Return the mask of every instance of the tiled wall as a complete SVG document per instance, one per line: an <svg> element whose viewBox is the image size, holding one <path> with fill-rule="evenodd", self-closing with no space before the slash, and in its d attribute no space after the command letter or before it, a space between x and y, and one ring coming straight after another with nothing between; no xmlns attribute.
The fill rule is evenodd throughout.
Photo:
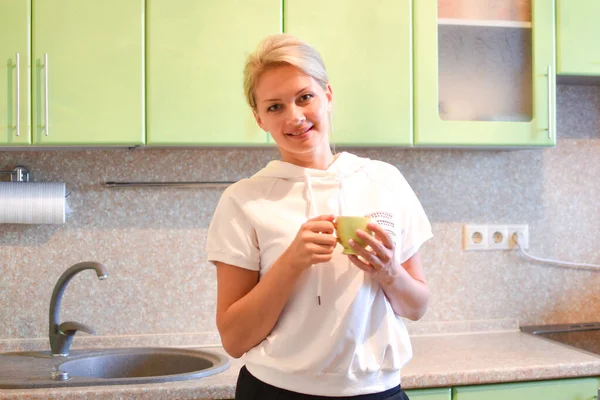
<svg viewBox="0 0 600 400"><path fill-rule="evenodd" d="M0 169L20 164L29 167L35 181L66 181L72 212L64 225L0 225L0 341L39 338L42 344L47 336L48 306L53 286L60 274L70 265L87 259L105 263L110 275L107 281L98 281L90 270L76 276L68 286L63 302L61 320L75 320L94 326L101 337L133 338L138 335L159 334L157 338L185 338L206 343L217 343L215 316L216 286L214 268L205 261L204 245L207 228L222 189L105 189L105 181L202 180L237 180L256 171L278 155L274 149L135 149L100 150L0 151ZM353 149L354 153L387 161L399 167L413 187L433 223L435 237L422 248L423 259L432 294L429 310L420 324L457 321L518 320L525 324L600 320L600 272L552 266L526 261L514 252L465 252L461 250L461 228L464 223L527 223L530 228L530 251L540 256L600 264L600 86L558 86L558 146L553 149L501 150L391 149Z"/></svg>

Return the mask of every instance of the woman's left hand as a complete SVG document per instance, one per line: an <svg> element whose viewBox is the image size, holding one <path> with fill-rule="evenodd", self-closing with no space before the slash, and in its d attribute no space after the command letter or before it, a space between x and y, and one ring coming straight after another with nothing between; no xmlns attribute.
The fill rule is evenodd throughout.
<svg viewBox="0 0 600 400"><path fill-rule="evenodd" d="M377 223L372 222L368 224L367 228L373 231L374 236L362 230L357 230L356 235L367 245L364 247L352 240L348 241L350 245L357 255L349 255L350 261L359 268L370 275L381 284L391 284L397 274L395 270L396 267L394 259L395 245L389 234Z"/></svg>

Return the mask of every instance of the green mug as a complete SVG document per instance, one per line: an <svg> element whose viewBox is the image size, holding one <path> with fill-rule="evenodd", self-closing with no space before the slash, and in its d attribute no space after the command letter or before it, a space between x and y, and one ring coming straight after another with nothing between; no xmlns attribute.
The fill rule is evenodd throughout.
<svg viewBox="0 0 600 400"><path fill-rule="evenodd" d="M356 230L360 229L372 235L374 232L367 228L368 223L372 221L369 217L354 216L337 216L334 222L338 241L344 248L342 253L348 255L355 255L355 252L349 245L347 240L352 239L359 245L365 247L366 245L361 239L356 236Z"/></svg>

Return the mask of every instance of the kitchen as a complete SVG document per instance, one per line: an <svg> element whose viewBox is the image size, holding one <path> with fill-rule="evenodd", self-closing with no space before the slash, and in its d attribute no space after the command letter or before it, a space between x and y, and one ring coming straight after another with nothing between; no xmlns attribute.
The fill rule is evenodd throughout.
<svg viewBox="0 0 600 400"><path fill-rule="evenodd" d="M556 146L531 146L441 145L437 148L358 144L346 147L355 154L389 162L399 168L417 194L433 226L434 238L422 247L423 264L432 294L425 318L407 324L414 347L414 359L402 370L405 389L428 390L484 384L600 376L600 358L520 333L518 326L590 322L598 321L600 272L584 268L569 268L530 261L515 251L463 251L463 225L468 224L528 224L530 252L540 257L585 263L600 263L596 242L600 216L598 201L600 189L600 87L591 80L579 84L559 83L555 92ZM96 329L97 335L76 334L72 349L95 347L166 346L214 348L221 343L215 325L216 288L214 267L207 262L204 248L207 229L223 188L106 188L106 182L231 182L247 177L279 155L272 145L247 148L218 146L214 144L192 145L185 139L174 148L130 144L111 148L103 144L45 145L42 138L41 145L3 146L0 152L0 170L10 169L18 165L26 166L35 182L64 182L69 195L65 225L1 224L0 251L2 278L0 285L0 351L48 350L48 307L55 282L68 267L83 261L98 261L108 268L108 279L99 282L90 271L76 275L65 292L61 308L62 321L80 321ZM232 398L238 360L231 360L229 371L201 380L139 386L78 387L67 389L0 389L0 398L76 398L80 396L147 398L185 398ZM148 137L152 139L154 121L150 111L165 108L149 86L146 112ZM504 355L527 354L528 349L536 354L519 369L519 359L504 360ZM334 134L345 131L342 110L335 114ZM36 121L45 118L37 101L31 102ZM377 110L367 117L387 122L385 128L398 121L376 115ZM444 352L453 347L464 350L456 356ZM126 112L143 115L140 105ZM60 128L51 128L48 137L62 133ZM45 133L32 128L34 141ZM148 65L147 78L151 84L153 66ZM240 107L247 125L249 109ZM367 99L384 112L386 105ZM239 81L229 89L242 92ZM421 70L415 58L415 80ZM51 52L48 61L50 75L53 61ZM351 141L370 139L365 134ZM240 71L242 60L231 70ZM213 382L207 391L202 382ZM547 77L541 77L544 92ZM55 123L50 112L49 125Z"/></svg>

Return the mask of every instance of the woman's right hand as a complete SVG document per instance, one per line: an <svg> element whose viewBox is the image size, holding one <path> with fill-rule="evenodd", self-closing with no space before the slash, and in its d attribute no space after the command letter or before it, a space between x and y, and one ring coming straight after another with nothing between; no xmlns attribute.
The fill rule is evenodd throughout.
<svg viewBox="0 0 600 400"><path fill-rule="evenodd" d="M337 244L337 239L333 234L335 230L334 223L335 215L321 215L305 221L300 228L294 240L286 250L282 256L287 259L290 265L301 270L305 270L316 264L328 262L332 259L332 254Z"/></svg>

